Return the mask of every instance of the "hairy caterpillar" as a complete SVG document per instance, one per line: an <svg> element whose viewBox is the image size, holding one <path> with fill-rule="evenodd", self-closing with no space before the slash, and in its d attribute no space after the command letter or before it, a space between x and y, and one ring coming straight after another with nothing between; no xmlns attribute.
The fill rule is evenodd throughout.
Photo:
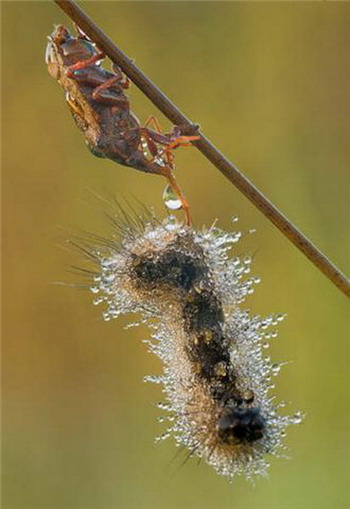
<svg viewBox="0 0 350 509"><path fill-rule="evenodd" d="M154 331L148 347L163 361L163 374L146 378L161 385L167 401L159 406L166 411L170 427L160 438L172 435L177 444L187 447L190 455L197 455L230 479L237 474L245 474L247 478L257 475L266 475L268 464L266 454L278 455L283 446L283 437L287 426L302 421L300 412L290 416L279 415L277 411L279 406L268 393L271 383L271 376L277 374L281 366L263 357L263 347L271 333L266 330L283 319L283 315L272 315L265 318L251 315L239 307L246 296L252 293L257 278L247 277L250 267L250 258L229 257L229 251L239 239L240 233L227 233L215 227L197 230L180 224L172 216L162 224L152 217L146 223L137 218L128 220L125 224L116 223L121 232L119 241L108 241L102 246L89 248L99 267L92 290L95 295L95 303L105 303L104 319L108 320L124 313L141 313L144 321L149 321Z"/></svg>

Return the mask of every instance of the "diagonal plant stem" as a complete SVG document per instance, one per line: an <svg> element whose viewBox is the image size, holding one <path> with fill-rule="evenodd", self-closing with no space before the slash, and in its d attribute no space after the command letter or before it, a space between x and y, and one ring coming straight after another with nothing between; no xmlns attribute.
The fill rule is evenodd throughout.
<svg viewBox="0 0 350 509"><path fill-rule="evenodd" d="M203 155L261 211L324 275L346 295L350 298L350 280L283 214L278 209L253 183L204 136L202 132L198 131L201 138L193 143ZM133 82L153 103L164 115L176 125L188 126L188 133L192 132L197 128L170 100L113 42L86 14L73 0L53 0L98 46L114 63L118 65Z"/></svg>

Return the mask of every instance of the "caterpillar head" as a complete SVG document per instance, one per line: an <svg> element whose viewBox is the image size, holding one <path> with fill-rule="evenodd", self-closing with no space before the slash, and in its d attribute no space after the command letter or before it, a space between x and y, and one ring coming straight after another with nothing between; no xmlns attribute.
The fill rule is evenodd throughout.
<svg viewBox="0 0 350 509"><path fill-rule="evenodd" d="M265 424L265 420L261 413L260 408L256 407L236 407L238 408L225 409L222 414L217 425L217 430L220 437L223 441L230 444L240 442L248 442L250 443L260 439L264 436Z"/></svg>

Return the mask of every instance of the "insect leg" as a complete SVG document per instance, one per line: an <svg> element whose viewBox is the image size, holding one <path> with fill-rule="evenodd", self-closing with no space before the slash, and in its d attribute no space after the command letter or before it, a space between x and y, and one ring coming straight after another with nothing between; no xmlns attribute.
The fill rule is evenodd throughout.
<svg viewBox="0 0 350 509"><path fill-rule="evenodd" d="M130 102L124 94L120 94L119 96L111 94L110 96L106 95L103 95L103 92L108 90L110 88L117 82L119 81L119 76L113 76L108 79L103 83L95 88L92 93L92 97L94 101L121 105L128 106Z"/></svg>
<svg viewBox="0 0 350 509"><path fill-rule="evenodd" d="M180 200L185 216L185 221L187 226L191 226L192 220L191 222L190 208L185 196L178 185L174 175L170 167L169 166L161 167L161 173L168 181L174 192Z"/></svg>
<svg viewBox="0 0 350 509"><path fill-rule="evenodd" d="M74 71L84 69L88 67L105 58L105 54L103 53L96 53L96 54L86 60L80 61L72 65L67 67L67 76L73 78L74 78Z"/></svg>
<svg viewBox="0 0 350 509"><path fill-rule="evenodd" d="M118 66L114 63L112 63L112 69L116 76L117 76L121 86L125 89L129 88L131 83L130 79L127 76L122 73L122 71L119 66Z"/></svg>

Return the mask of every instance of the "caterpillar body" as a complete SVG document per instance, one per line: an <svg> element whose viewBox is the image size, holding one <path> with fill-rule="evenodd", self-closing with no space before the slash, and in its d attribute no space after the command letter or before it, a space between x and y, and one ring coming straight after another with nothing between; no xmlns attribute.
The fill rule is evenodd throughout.
<svg viewBox="0 0 350 509"><path fill-rule="evenodd" d="M163 373L159 376L151 376L146 379L161 384L167 401L159 406L166 411L170 427L160 438L173 437L177 444L187 447L190 455L202 458L219 473L231 479L237 474L244 474L247 478L266 474L268 465L266 454L279 455L283 446L283 437L288 426L300 422L302 418L300 412L290 416L279 415L278 406L269 394L272 375L277 374L281 367L263 356L263 347L271 333L267 329L283 319L283 315L271 315L266 318L251 315L240 307L246 296L252 293L258 278L248 277L251 261L249 257L229 256L229 252L240 237L240 232L228 233L214 227L197 230L180 224L171 216L162 224L152 217L145 223L136 219L125 224L119 241L108 242L102 247L93 248L93 255L99 266L92 290L95 295L95 303L105 303L104 319L108 320L124 313L141 313L144 321L148 321L154 330L149 347L163 362Z"/></svg>

